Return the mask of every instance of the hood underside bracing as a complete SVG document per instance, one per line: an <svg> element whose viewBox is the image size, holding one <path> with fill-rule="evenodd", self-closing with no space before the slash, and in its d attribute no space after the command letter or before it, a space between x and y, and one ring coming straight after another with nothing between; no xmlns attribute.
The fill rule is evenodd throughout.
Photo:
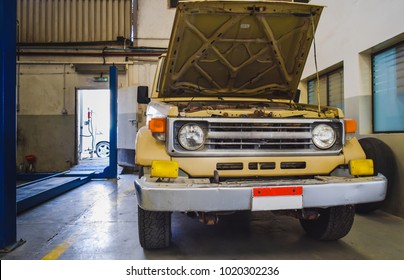
<svg viewBox="0 0 404 280"><path fill-rule="evenodd" d="M160 88L159 97L256 97L270 99L292 99L296 91L313 38L313 33L317 25L322 10L321 6L296 3L265 1L196 1L192 2L180 2L178 6L167 56L163 70Z"/></svg>

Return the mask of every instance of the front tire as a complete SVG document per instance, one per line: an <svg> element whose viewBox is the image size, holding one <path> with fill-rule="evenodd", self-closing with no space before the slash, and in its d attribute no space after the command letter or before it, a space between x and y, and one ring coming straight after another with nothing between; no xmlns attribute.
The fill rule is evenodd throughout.
<svg viewBox="0 0 404 280"><path fill-rule="evenodd" d="M318 240L329 241L337 240L346 236L349 232L353 224L355 213L355 209L354 205L347 205L343 206L337 206L331 207L324 209L319 209L320 216L315 220L307 220L301 219L300 221L301 225L307 234L312 237Z"/></svg>
<svg viewBox="0 0 404 280"><path fill-rule="evenodd" d="M139 239L141 246L145 249L155 249L166 248L170 246L171 240L171 213L169 212L148 211L138 207L138 221Z"/></svg>

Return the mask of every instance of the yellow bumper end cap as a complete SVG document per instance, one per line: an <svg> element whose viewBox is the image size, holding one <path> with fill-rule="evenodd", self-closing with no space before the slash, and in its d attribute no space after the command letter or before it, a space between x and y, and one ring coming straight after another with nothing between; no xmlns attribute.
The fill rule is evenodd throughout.
<svg viewBox="0 0 404 280"><path fill-rule="evenodd" d="M179 168L178 166L178 162L174 161L157 160L153 160L152 162L151 171L151 177L168 178L177 178L178 176L178 172Z"/></svg>
<svg viewBox="0 0 404 280"><path fill-rule="evenodd" d="M354 176L359 176L374 175L374 165L373 160L369 159L364 159L366 160L352 160L349 162L350 174Z"/></svg>

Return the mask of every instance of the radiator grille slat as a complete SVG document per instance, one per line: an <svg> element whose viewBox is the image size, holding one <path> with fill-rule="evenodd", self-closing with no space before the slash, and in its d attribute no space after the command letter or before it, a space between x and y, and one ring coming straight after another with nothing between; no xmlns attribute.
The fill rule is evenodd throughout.
<svg viewBox="0 0 404 280"><path fill-rule="evenodd" d="M310 145L312 144L311 137L312 137L310 124L282 123L213 123L208 124L206 144L207 149L215 150L226 149L249 150L251 149L258 150L306 149L310 149Z"/></svg>

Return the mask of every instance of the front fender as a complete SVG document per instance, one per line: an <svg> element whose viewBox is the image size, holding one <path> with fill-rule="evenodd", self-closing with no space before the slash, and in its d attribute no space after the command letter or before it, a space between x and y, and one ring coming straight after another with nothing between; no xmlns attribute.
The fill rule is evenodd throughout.
<svg viewBox="0 0 404 280"><path fill-rule="evenodd" d="M139 130L136 136L136 152L135 161L136 165L145 166L151 166L152 160L170 160L170 156L166 152L165 142L159 141L153 137L151 131L147 127L143 127L139 129Z"/></svg>
<svg viewBox="0 0 404 280"><path fill-rule="evenodd" d="M343 148L343 152L345 159L345 164L348 164L350 160L366 159L366 155L361 146L357 138L355 137L351 139L346 141L345 145Z"/></svg>

